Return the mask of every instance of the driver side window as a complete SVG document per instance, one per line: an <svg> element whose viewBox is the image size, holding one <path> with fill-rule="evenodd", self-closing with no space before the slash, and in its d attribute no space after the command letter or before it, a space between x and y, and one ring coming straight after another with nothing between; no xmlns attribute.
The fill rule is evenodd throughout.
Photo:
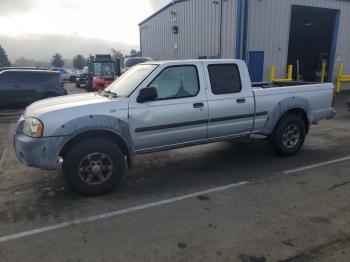
<svg viewBox="0 0 350 262"><path fill-rule="evenodd" d="M199 91L199 84L197 68L191 65L189 66L177 66L169 67L163 70L152 82L148 87L153 87L157 90L158 96L155 100L173 99L178 98L182 98L196 96Z"/></svg>

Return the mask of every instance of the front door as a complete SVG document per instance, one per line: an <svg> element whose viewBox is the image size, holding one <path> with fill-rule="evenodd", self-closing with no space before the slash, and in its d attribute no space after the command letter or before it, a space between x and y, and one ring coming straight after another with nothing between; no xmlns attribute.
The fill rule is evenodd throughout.
<svg viewBox="0 0 350 262"><path fill-rule="evenodd" d="M159 74L147 86L157 88L158 97L152 101L142 103L138 103L135 96L131 97L129 112L129 121L132 134L134 138L134 145L137 150L155 149L161 147L175 146L179 144L202 140L207 137L208 112L207 101L205 91L205 83L202 83L200 75L203 74L200 63L162 67L158 68ZM136 90L137 94L140 91Z"/></svg>

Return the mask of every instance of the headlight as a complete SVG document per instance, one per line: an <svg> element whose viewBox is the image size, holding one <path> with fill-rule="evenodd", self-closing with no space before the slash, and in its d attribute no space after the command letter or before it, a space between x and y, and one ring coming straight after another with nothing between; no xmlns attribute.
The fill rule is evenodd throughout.
<svg viewBox="0 0 350 262"><path fill-rule="evenodd" d="M35 118L26 118L24 123L23 132L27 136L39 138L42 137L43 133L43 128L44 128L42 123L39 119Z"/></svg>

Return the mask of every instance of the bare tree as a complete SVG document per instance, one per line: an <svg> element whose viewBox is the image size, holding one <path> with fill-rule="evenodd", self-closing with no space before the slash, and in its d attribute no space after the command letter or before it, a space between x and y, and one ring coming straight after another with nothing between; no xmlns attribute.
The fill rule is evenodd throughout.
<svg viewBox="0 0 350 262"><path fill-rule="evenodd" d="M52 66L57 67L62 67L64 66L64 62L61 54L57 53L53 55L51 62Z"/></svg>

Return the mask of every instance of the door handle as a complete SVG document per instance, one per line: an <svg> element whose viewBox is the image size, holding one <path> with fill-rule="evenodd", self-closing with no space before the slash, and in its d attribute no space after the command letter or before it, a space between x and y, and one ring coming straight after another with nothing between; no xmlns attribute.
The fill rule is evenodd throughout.
<svg viewBox="0 0 350 262"><path fill-rule="evenodd" d="M195 108L203 108L204 107L204 103L194 103L193 106Z"/></svg>
<svg viewBox="0 0 350 262"><path fill-rule="evenodd" d="M241 99L236 99L236 103L241 104L241 103L245 103L246 101L246 99L244 98L239 98Z"/></svg>

